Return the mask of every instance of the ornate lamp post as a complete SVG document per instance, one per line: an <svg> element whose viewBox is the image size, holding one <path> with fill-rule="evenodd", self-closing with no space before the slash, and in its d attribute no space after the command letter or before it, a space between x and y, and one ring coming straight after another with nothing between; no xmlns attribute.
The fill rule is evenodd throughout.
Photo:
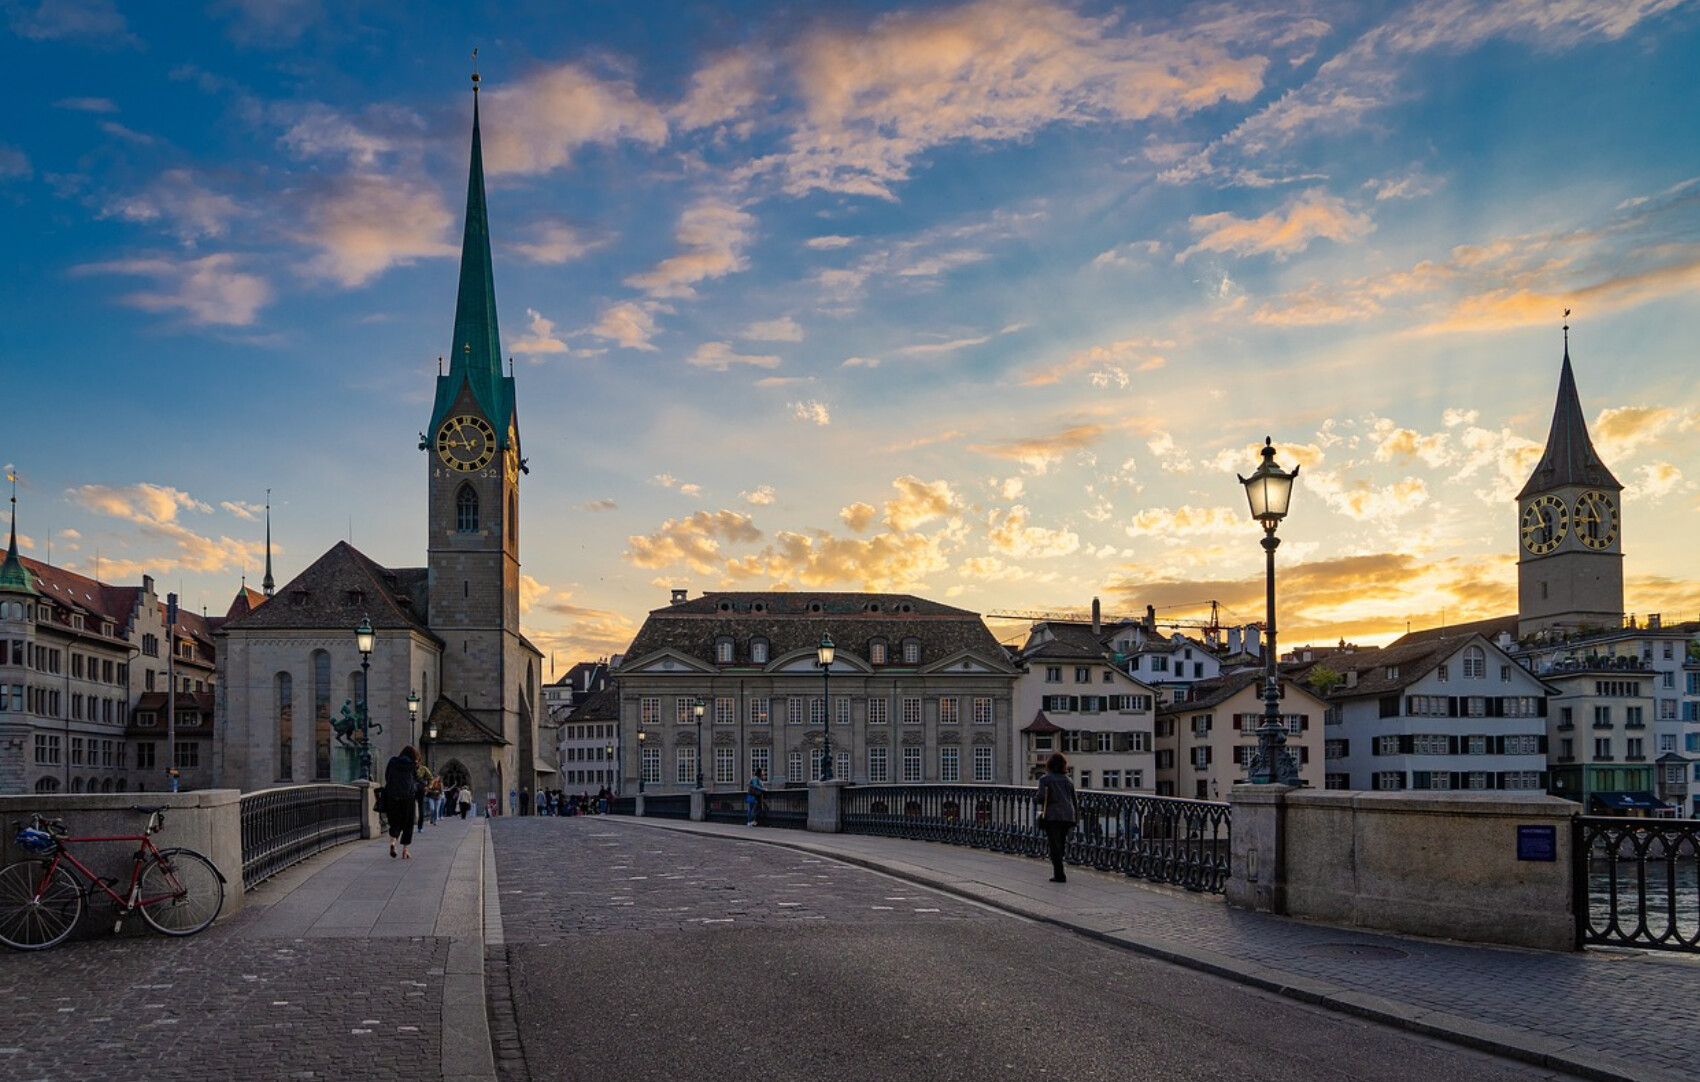
<svg viewBox="0 0 1700 1082"><path fill-rule="evenodd" d="M834 775L831 742L831 730L830 669L835 656L835 646L828 633L823 632L823 637L817 648L817 664L823 673L823 717L824 725L822 759L819 779L826 783L834 780Z"/></svg>
<svg viewBox="0 0 1700 1082"><path fill-rule="evenodd" d="M645 757L643 753L647 743L647 733L640 727L637 735L640 751L640 767L638 791L642 795L645 791Z"/></svg>
<svg viewBox="0 0 1700 1082"><path fill-rule="evenodd" d="M435 742L439 733L439 728L437 722L428 720L424 735L427 751L426 766L430 767L428 751L430 744Z"/></svg>
<svg viewBox="0 0 1700 1082"><path fill-rule="evenodd" d="M1238 477L1246 491L1252 517L1264 527L1265 535L1261 542L1266 554L1266 617L1264 719L1257 731L1258 749L1248 772L1248 780L1255 784L1300 785L1297 768L1292 755L1285 747L1286 739L1280 716L1277 666L1275 586L1275 551L1279 543L1275 530L1288 511L1294 482L1299 471L1297 465L1290 473L1282 471L1276 463L1272 442L1268 437L1262 451L1263 462L1251 477Z"/></svg>
<svg viewBox="0 0 1700 1082"><path fill-rule="evenodd" d="M620 783L619 772L614 760L615 747L610 740L605 746L605 760L613 774L613 792L617 797Z"/></svg>
<svg viewBox="0 0 1700 1082"><path fill-rule="evenodd" d="M417 728L420 706L420 699L415 688L411 689L406 701L409 719L409 742L411 743Z"/></svg>
<svg viewBox="0 0 1700 1082"><path fill-rule="evenodd" d="M362 622L355 632L357 648L362 658L362 695L359 714L360 725L359 752L360 780L369 781L373 780L369 732L370 719L369 708L369 659L374 647L375 634L368 617L363 616Z"/></svg>
<svg viewBox="0 0 1700 1082"><path fill-rule="evenodd" d="M702 728L705 709L704 700L699 696L694 700L693 711L696 726L697 740L697 763L696 788L699 792L704 789L704 778L703 767L704 749L702 735Z"/></svg>

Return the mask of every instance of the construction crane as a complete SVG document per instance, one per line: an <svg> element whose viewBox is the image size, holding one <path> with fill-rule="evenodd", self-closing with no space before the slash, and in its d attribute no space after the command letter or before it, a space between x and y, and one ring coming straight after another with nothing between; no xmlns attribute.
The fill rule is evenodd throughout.
<svg viewBox="0 0 1700 1082"><path fill-rule="evenodd" d="M1218 602L1211 599L1209 620L1158 619L1156 607L1148 606L1143 616L1113 614L1034 610L998 610L983 614L990 619L1011 619L1037 622L1050 621L1083 624L1091 624L1096 616L1100 626L1115 626L1121 624L1143 624L1150 627L1158 626L1176 628L1185 627L1202 629L1213 637L1221 633ZM1190 609L1197 608L1200 603L1168 607Z"/></svg>

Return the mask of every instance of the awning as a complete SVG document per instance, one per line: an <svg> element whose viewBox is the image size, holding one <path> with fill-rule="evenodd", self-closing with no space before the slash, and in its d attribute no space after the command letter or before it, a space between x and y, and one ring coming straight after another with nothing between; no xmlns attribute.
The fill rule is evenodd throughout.
<svg viewBox="0 0 1700 1082"><path fill-rule="evenodd" d="M557 769L540 758L534 758L534 769L536 773L545 774L553 774L558 773Z"/></svg>
<svg viewBox="0 0 1700 1082"><path fill-rule="evenodd" d="M1644 811L1669 809L1673 806L1658 799L1652 792L1605 792L1592 794L1592 800L1598 804L1608 808L1620 810L1640 810Z"/></svg>

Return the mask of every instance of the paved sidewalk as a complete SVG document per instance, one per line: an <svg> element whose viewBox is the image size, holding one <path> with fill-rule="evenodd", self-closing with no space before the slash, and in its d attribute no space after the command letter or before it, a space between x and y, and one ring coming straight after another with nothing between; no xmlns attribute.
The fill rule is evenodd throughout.
<svg viewBox="0 0 1700 1082"><path fill-rule="evenodd" d="M1693 1082L1700 1077L1700 1029L1693 1016L1700 999L1700 958L1631 951L1593 951L1565 954L1483 947L1362 932L1230 909L1221 898L1152 885L1120 875L1071 867L1067 884L1050 884L1048 861L932 843L861 836L612 816L604 821L631 829L666 829L731 840L784 846L864 866L1231 980L1461 1044L1585 1077L1620 1082Z"/></svg>

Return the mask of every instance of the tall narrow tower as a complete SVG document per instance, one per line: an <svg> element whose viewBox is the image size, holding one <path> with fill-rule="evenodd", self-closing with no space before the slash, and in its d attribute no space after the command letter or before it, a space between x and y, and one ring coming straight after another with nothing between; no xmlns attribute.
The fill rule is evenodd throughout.
<svg viewBox="0 0 1700 1082"><path fill-rule="evenodd" d="M479 128L478 76L474 73L474 110L464 236L450 360L447 373L439 372L430 423L420 446L428 452L428 527L429 627L443 639L441 694L509 741L517 740L523 691L523 641L519 636L518 482L522 467L513 376L502 374Z"/></svg>
<svg viewBox="0 0 1700 1082"><path fill-rule="evenodd" d="M1614 629L1621 626L1624 604L1619 499L1623 487L1600 459L1588 434L1569 355L1567 327L1556 405L1544 454L1517 498L1519 514L1519 635L1546 631L1568 633L1587 628Z"/></svg>

